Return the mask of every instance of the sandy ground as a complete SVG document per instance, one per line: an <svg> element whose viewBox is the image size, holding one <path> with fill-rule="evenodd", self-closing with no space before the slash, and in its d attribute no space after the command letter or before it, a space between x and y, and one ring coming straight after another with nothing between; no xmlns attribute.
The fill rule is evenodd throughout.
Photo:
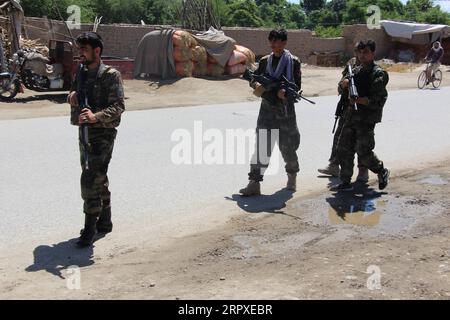
<svg viewBox="0 0 450 320"><path fill-rule="evenodd" d="M34 262L24 268L22 262L30 257L13 258L0 267L0 271L14 268L16 272L0 272L0 298L7 299L83 299L87 298L102 299L114 298L121 299L310 299L314 298L359 299L450 299L450 167L448 159L438 166L412 171L396 172L386 192L378 192L374 180L368 185L359 185L352 193L335 193L324 190L300 198L283 189L273 194L254 198L245 198L235 195L227 200L235 202L242 212L220 227L208 231L173 238L163 243L148 242L138 246L115 245L107 250L76 250L73 239L50 246L37 247L33 253ZM255 100L245 82L239 79L208 81L201 79L183 79L172 83L157 84L146 81L126 81L128 110ZM34 97L28 93L11 104L1 103L0 119L29 118L69 114L64 94L55 95L41 94ZM306 67L304 71L304 92L309 96L334 94L336 81L339 77L340 69ZM390 89L415 88L419 69L409 73L391 73ZM81 290L67 289L73 279L67 268L73 265L80 266ZM449 85L448 73L444 72L444 85Z"/></svg>
<svg viewBox="0 0 450 320"><path fill-rule="evenodd" d="M160 108L230 103L246 101L257 101L246 81L239 78L226 78L219 80L192 78L183 78L178 80L162 81L136 80L125 80L126 110L142 110ZM21 94L11 103L0 102L0 120L56 116L69 116L69 108L65 101L68 92L38 93L26 89L25 94ZM326 68L306 65L303 69L303 76L302 87L305 97L311 97L337 94L337 82L341 77L342 68ZM418 66L409 72L390 72L390 82L388 86L389 90L396 90L417 88L417 79L419 74L425 67ZM450 68L442 65L443 75L443 81L441 86L450 86Z"/></svg>
<svg viewBox="0 0 450 320"><path fill-rule="evenodd" d="M34 252L34 263L26 268L27 273L17 269L17 275L2 276L0 298L36 298L77 299L81 298L154 299L316 299L450 299L450 200L447 196L450 192L450 166L446 160L442 165L417 171L402 172L393 178L386 192L378 192L373 180L369 185L358 185L353 193L320 192L307 197L293 198L291 193L283 190L262 197L271 197L270 206L261 206L261 199L236 197L231 200L243 209L243 213L230 220L225 226L205 232L174 239L162 246L149 243L142 247L119 246L107 253L95 253L91 250L75 250L72 246L75 239L58 246L42 248ZM68 290L67 285L72 279L65 269L70 265L81 266L81 290Z"/></svg>

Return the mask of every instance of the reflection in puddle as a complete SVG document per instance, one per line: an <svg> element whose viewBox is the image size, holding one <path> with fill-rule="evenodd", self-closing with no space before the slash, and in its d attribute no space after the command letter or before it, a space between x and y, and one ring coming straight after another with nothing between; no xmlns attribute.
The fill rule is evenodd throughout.
<svg viewBox="0 0 450 320"><path fill-rule="evenodd" d="M330 195L322 195L315 198L298 200L292 203L292 208L297 211L305 223L310 223L316 226L331 226L336 229L336 234L330 240L349 237L353 234L369 236L404 234L407 230L426 218L441 215L449 211L441 202L413 197L396 193L381 192L369 186L354 184L354 192L335 192ZM429 176L421 176L417 181L424 178Z"/></svg>
<svg viewBox="0 0 450 320"><path fill-rule="evenodd" d="M329 209L329 219L332 224L348 224L370 226L376 226L380 221L381 214L379 211L375 211L374 203L370 201L364 209L366 210L358 210L361 209L352 205L348 209L341 212L336 211L332 208Z"/></svg>
<svg viewBox="0 0 450 320"><path fill-rule="evenodd" d="M386 205L385 201L378 201L375 203L376 199L380 197L381 193L377 192L365 185L357 187L354 192L348 193L338 193L332 198L328 198L327 201L330 205L330 208L328 212L328 219L331 224L347 224L369 226L373 227L379 224L381 216L381 211L376 209L378 207Z"/></svg>

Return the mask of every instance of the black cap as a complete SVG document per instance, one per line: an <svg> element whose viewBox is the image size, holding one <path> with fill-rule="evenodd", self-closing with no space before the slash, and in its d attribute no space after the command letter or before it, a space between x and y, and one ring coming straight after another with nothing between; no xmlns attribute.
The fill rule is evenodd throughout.
<svg viewBox="0 0 450 320"><path fill-rule="evenodd" d="M272 40L277 40L286 41L287 39L287 31L284 29L274 29L269 33L269 37L267 38L271 41Z"/></svg>
<svg viewBox="0 0 450 320"><path fill-rule="evenodd" d="M367 47L373 52L375 52L376 46L376 42L370 39L369 39L367 40L362 40L358 42L357 47L358 50L362 50L366 48Z"/></svg>
<svg viewBox="0 0 450 320"><path fill-rule="evenodd" d="M81 34L77 37L76 42L77 44L90 45L93 49L98 48L100 48L100 55L102 54L103 50L103 41L101 37L98 33L90 31L89 32L85 32Z"/></svg>

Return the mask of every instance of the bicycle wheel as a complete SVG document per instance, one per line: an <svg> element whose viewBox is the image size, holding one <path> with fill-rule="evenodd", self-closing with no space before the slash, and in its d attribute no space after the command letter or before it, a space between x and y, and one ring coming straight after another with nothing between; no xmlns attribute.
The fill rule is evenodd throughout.
<svg viewBox="0 0 450 320"><path fill-rule="evenodd" d="M437 70L434 75L433 79L432 84L434 88L438 88L441 84L442 80L442 74L441 70Z"/></svg>
<svg viewBox="0 0 450 320"><path fill-rule="evenodd" d="M426 85L427 78L426 73L425 71L422 71L419 76L418 79L418 87L419 89L423 89Z"/></svg>

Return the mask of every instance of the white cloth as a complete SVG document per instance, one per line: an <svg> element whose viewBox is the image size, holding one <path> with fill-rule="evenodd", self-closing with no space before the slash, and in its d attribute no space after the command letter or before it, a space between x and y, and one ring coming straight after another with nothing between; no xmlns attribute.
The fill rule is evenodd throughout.
<svg viewBox="0 0 450 320"><path fill-rule="evenodd" d="M273 53L271 53L269 57L267 62L266 71L270 76L279 80L281 77L283 73L288 80L288 81L292 82L293 80L293 57L291 53L287 50L285 49L280 59L276 69L274 71L272 66L273 60Z"/></svg>
<svg viewBox="0 0 450 320"><path fill-rule="evenodd" d="M381 23L382 27L385 29L386 33L392 37L412 39L413 35L442 32L444 29L448 29L448 25L432 24L425 24L417 23L401 22L386 20L382 20Z"/></svg>
<svg viewBox="0 0 450 320"><path fill-rule="evenodd" d="M436 49L433 43L433 45L432 49L436 52L440 51L440 50L444 48L442 47L440 42L439 41L435 42L439 44L439 45Z"/></svg>

